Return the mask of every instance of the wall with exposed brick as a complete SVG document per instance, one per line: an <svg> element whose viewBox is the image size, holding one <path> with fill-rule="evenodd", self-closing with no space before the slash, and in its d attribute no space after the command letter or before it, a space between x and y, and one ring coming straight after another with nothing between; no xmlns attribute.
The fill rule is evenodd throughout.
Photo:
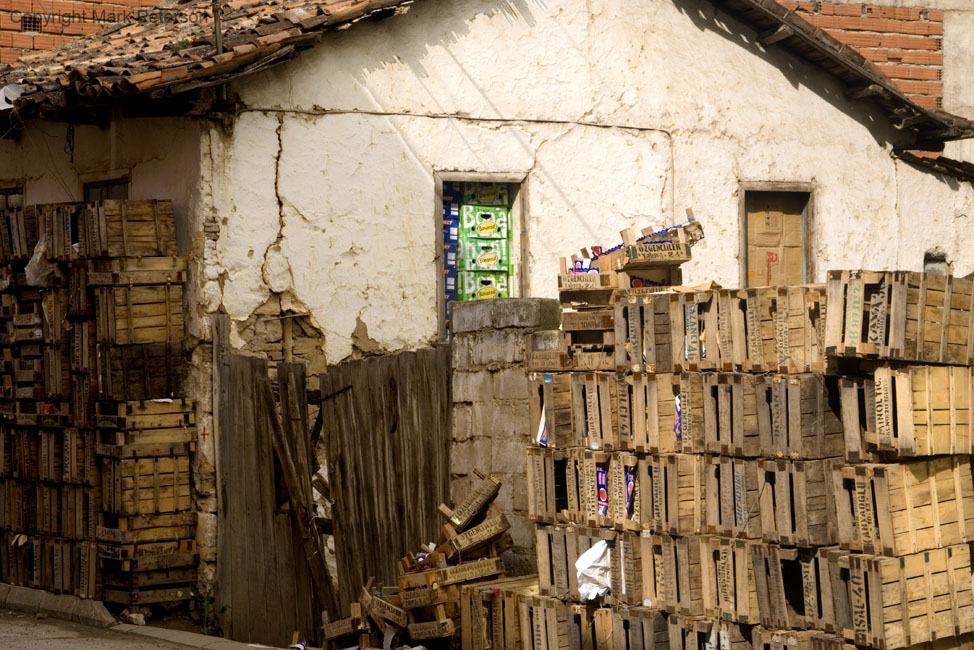
<svg viewBox="0 0 974 650"><path fill-rule="evenodd" d="M34 50L49 49L83 35L98 31L110 24L134 15L141 10L156 6L160 0L0 0L0 64L14 62L24 54Z"/></svg>
<svg viewBox="0 0 974 650"><path fill-rule="evenodd" d="M866 58L875 63L908 96L920 105L930 108L941 107L943 102L943 65L944 11L923 6L907 7L881 6L862 3L844 3L813 1L779 0L780 4L794 11L811 24L823 29L842 43L852 46ZM917 0L917 4L924 5L923 0Z"/></svg>

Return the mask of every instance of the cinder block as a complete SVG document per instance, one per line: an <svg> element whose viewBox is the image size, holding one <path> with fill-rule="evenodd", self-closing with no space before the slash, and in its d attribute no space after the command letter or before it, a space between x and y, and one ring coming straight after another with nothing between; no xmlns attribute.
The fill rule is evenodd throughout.
<svg viewBox="0 0 974 650"><path fill-rule="evenodd" d="M493 374L493 388L492 397L495 399L529 399L529 390L530 386L526 371L523 367L512 367L499 370Z"/></svg>
<svg viewBox="0 0 974 650"><path fill-rule="evenodd" d="M526 459L526 444L524 440L517 438L506 438L494 437L491 446L491 472L496 473L518 475L522 477L522 484L526 473L525 467Z"/></svg>
<svg viewBox="0 0 974 650"><path fill-rule="evenodd" d="M494 437L503 436L523 436L522 444L527 445L531 437L529 432L530 412L530 402L526 399L508 400L501 402L496 400L486 401L476 401L472 403L472 430L474 435L482 435Z"/></svg>
<svg viewBox="0 0 974 650"><path fill-rule="evenodd" d="M451 450L451 473L460 476L471 475L475 469L485 474L491 472L491 442L488 438L474 437L467 441L454 444Z"/></svg>
<svg viewBox="0 0 974 650"><path fill-rule="evenodd" d="M485 370L478 371L454 371L452 377L452 398L454 402L470 402L491 399L494 389L491 374Z"/></svg>
<svg viewBox="0 0 974 650"><path fill-rule="evenodd" d="M463 442L470 439L474 435L476 431L474 424L474 414L475 404L465 403L454 404L452 413L453 419L452 435L454 442Z"/></svg>
<svg viewBox="0 0 974 650"><path fill-rule="evenodd" d="M455 334L489 328L557 329L560 325L561 315L560 305L557 300L540 298L514 298L455 302L451 304L451 330Z"/></svg>

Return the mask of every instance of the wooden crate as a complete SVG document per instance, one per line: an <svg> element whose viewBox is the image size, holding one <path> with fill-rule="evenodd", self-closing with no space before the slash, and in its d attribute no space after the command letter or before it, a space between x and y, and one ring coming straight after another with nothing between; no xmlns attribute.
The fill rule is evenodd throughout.
<svg viewBox="0 0 974 650"><path fill-rule="evenodd" d="M969 456L944 456L930 459L919 459L897 464L867 464L838 466L833 473L838 515L838 540L842 547L872 554L898 556L966 542L974 536L974 487Z"/></svg>
<svg viewBox="0 0 974 650"><path fill-rule="evenodd" d="M814 630L787 630L769 629L758 625L752 632L752 646L754 650L815 650L814 639L822 633Z"/></svg>
<svg viewBox="0 0 974 650"><path fill-rule="evenodd" d="M741 371L751 367L748 356L747 291L722 289L717 291L718 309L718 339L722 371Z"/></svg>
<svg viewBox="0 0 974 650"><path fill-rule="evenodd" d="M184 336L184 321L182 309L183 295L182 285L163 285L99 287L95 289L96 320L98 342L122 345L144 343L181 341Z"/></svg>
<svg viewBox="0 0 974 650"><path fill-rule="evenodd" d="M638 373L626 374L618 373L617 380L619 442L626 448L640 452L665 453L681 452L684 448L684 429L682 413L681 376L674 374L650 374ZM688 434L685 441L689 448L695 448L696 438ZM697 434L702 434L702 427L698 427Z"/></svg>
<svg viewBox="0 0 974 650"><path fill-rule="evenodd" d="M671 613L667 618L670 650L714 650L718 648L725 650L752 650L750 629L731 622L720 621L710 617L690 617Z"/></svg>
<svg viewBox="0 0 974 650"><path fill-rule="evenodd" d="M30 586L59 594L66 594L93 599L98 597L98 565L96 555L96 544L92 542L75 542L34 535L30 540L30 551L32 566Z"/></svg>
<svg viewBox="0 0 974 650"><path fill-rule="evenodd" d="M535 442L542 446L554 448L567 448L575 445L573 422L573 411L570 372L529 372L530 387L531 432Z"/></svg>
<svg viewBox="0 0 974 650"><path fill-rule="evenodd" d="M775 324L774 317L777 289L772 287L759 288L746 290L747 360L742 366L743 370L750 372L765 372L777 370L780 358L776 354Z"/></svg>
<svg viewBox="0 0 974 650"><path fill-rule="evenodd" d="M604 353L606 357L611 359L614 354L615 337L614 318L614 310L610 308L589 309L574 311L565 311L562 315L562 328L567 345L570 350L586 351Z"/></svg>
<svg viewBox="0 0 974 650"><path fill-rule="evenodd" d="M79 228L79 221L82 210L82 203L58 203L32 206L36 212L39 223L39 229L46 239L48 255L49 259L64 261L76 258L78 254L74 247L78 240Z"/></svg>
<svg viewBox="0 0 974 650"><path fill-rule="evenodd" d="M721 456L710 456L705 459L706 485L705 491L707 523L706 528L707 532L730 537L750 539L760 539L762 534L761 523L759 472L759 461Z"/></svg>
<svg viewBox="0 0 974 650"><path fill-rule="evenodd" d="M760 514L762 537L766 541L805 547L835 544L838 540L838 526L833 485L832 469L841 462L835 459L800 461L777 459L759 461L758 488L760 495Z"/></svg>
<svg viewBox="0 0 974 650"><path fill-rule="evenodd" d="M611 306L613 293L619 287L617 274L613 272L608 273L588 272L569 272L566 258L561 258L561 271L557 278L559 300L563 306L580 307L604 307Z"/></svg>
<svg viewBox="0 0 974 650"><path fill-rule="evenodd" d="M183 512L128 516L120 516L109 513L102 514L100 525L96 529L96 537L99 542L122 544L153 542L196 538L196 513L192 511Z"/></svg>
<svg viewBox="0 0 974 650"><path fill-rule="evenodd" d="M669 644L666 618L658 609L629 607L600 608L596 609L573 606L571 610L573 614L573 624L569 629L569 648L581 650L594 650L608 648L614 648L634 650L669 650Z"/></svg>
<svg viewBox="0 0 974 650"><path fill-rule="evenodd" d="M152 200L107 200L84 205L79 241L80 250L82 257L169 257L176 256L175 226L171 202Z"/></svg>
<svg viewBox="0 0 974 650"><path fill-rule="evenodd" d="M771 381L771 434L770 447L766 447L763 454L767 457L782 457L806 459L822 459L842 456L845 450L845 436L839 400L839 378L814 374L802 374L790 376L772 376Z"/></svg>
<svg viewBox="0 0 974 650"><path fill-rule="evenodd" d="M719 546L718 538L705 535L694 535L678 537L663 534L661 538L662 556L663 590L659 595L659 606L668 612L691 616L716 616L718 612L717 581L713 557Z"/></svg>
<svg viewBox="0 0 974 650"><path fill-rule="evenodd" d="M529 597L524 599L520 606L520 626L522 637L522 646L527 650L570 650L570 627L573 622L570 606L562 601L551 598L539 597Z"/></svg>
<svg viewBox="0 0 974 650"><path fill-rule="evenodd" d="M721 343L721 335L719 313L719 290L713 290L692 292L685 294L685 335L688 341L696 340L696 349L691 356L688 347L682 363L684 370L714 371L723 369L725 360L722 355L725 350Z"/></svg>
<svg viewBox="0 0 974 650"><path fill-rule="evenodd" d="M102 491L103 505L106 512L122 515L135 515L178 512L191 508L189 465L189 456L171 456L167 457L120 459L102 458Z"/></svg>
<svg viewBox="0 0 974 650"><path fill-rule="evenodd" d="M945 637L967 634L974 630L974 608L972 604L970 550L969 544L961 544L896 558L871 555L844 555L848 565L848 591L850 599L852 626L842 633L857 644L887 650L907 647Z"/></svg>
<svg viewBox="0 0 974 650"><path fill-rule="evenodd" d="M39 465L37 478L42 481L92 485L101 483L97 479L100 464L97 460L94 451L94 434L90 431L81 431L75 428L41 429L37 432Z"/></svg>
<svg viewBox="0 0 974 650"><path fill-rule="evenodd" d="M633 531L641 530L642 514L640 507L642 505L639 466L640 459L634 454L630 452L616 452L611 454L608 479L609 505L609 510L613 527L618 530Z"/></svg>
<svg viewBox="0 0 974 650"><path fill-rule="evenodd" d="M94 488L84 486L35 483L32 488L36 496L36 506L34 510L36 520L30 530L42 534L77 540L94 540L98 514L101 508L100 496Z"/></svg>
<svg viewBox="0 0 974 650"><path fill-rule="evenodd" d="M753 543L751 547L752 561L761 625L771 628L790 629L804 629L810 626L806 617L806 593L808 589L803 580L803 565L811 556L794 549L783 548L773 544Z"/></svg>
<svg viewBox="0 0 974 650"><path fill-rule="evenodd" d="M920 273L853 271L830 271L827 288L826 351L830 354L845 356L873 356L878 358L964 365L974 363L974 340L972 324L974 313L974 280Z"/></svg>
<svg viewBox="0 0 974 650"><path fill-rule="evenodd" d="M535 527L536 543L536 557L540 593L545 595L563 599L578 598L578 587L574 564L579 554L576 546L577 540L574 526L539 526Z"/></svg>
<svg viewBox="0 0 974 650"><path fill-rule="evenodd" d="M156 603L164 603L189 600L193 598L192 582L184 582L177 584L168 584L150 585L134 587L126 585L119 585L105 584L102 589L102 599L106 602L130 605L142 605ZM161 572L168 575L172 572ZM189 575L196 571L190 571Z"/></svg>
<svg viewBox="0 0 974 650"><path fill-rule="evenodd" d="M95 425L100 428L141 430L156 429L177 429L195 426L195 401L184 398L166 399L167 398L153 400L114 402L98 402Z"/></svg>
<svg viewBox="0 0 974 650"><path fill-rule="evenodd" d="M71 380L69 348L65 345L44 345L43 350L43 365L44 393L45 397L57 400L70 400L72 387Z"/></svg>
<svg viewBox="0 0 974 650"><path fill-rule="evenodd" d="M540 594L538 576L507 578L486 582L460 586L461 616L461 650L524 650L521 635L521 606L525 599Z"/></svg>
<svg viewBox="0 0 974 650"><path fill-rule="evenodd" d="M901 456L972 453L972 411L974 400L974 368L911 366L894 369L883 364L874 371L875 429L863 433L867 447Z"/></svg>
<svg viewBox="0 0 974 650"><path fill-rule="evenodd" d="M576 444L596 450L611 450L619 448L618 423L618 383L615 373L595 372L588 373L572 372L571 378L572 420L574 424Z"/></svg>
<svg viewBox="0 0 974 650"><path fill-rule="evenodd" d="M614 347L617 370L638 372L657 373L680 372L679 346L683 331L682 307L678 293L647 293L641 290L621 290L616 298L614 319L615 339L620 343Z"/></svg>
<svg viewBox="0 0 974 650"><path fill-rule="evenodd" d="M706 482L706 460L703 456L683 454L666 454L652 457L650 461L654 464L654 477L653 488L654 506L653 510L654 518L653 530L673 535L683 535L704 532L707 524L706 501L704 494Z"/></svg>
<svg viewBox="0 0 974 650"><path fill-rule="evenodd" d="M720 373L717 377L716 385L710 384L709 394L705 393L706 407L704 448L706 452L738 457L759 457L764 446L771 446L771 410L770 406L771 380L763 375Z"/></svg>
<svg viewBox="0 0 974 650"><path fill-rule="evenodd" d="M750 547L754 543L747 540L719 537L715 537L711 539L711 556L705 559L713 564L711 571L715 576L717 592L717 608L720 618L743 624L753 624L759 621L760 616Z"/></svg>
<svg viewBox="0 0 974 650"><path fill-rule="evenodd" d="M662 550L660 539L649 534L637 533L618 533L614 544L610 549L611 571L611 586L609 603L630 605L636 607L650 607L657 606L659 595L658 588L662 580L661 566Z"/></svg>
<svg viewBox="0 0 974 650"><path fill-rule="evenodd" d="M526 467L528 495L528 516L532 521L550 523L555 522L560 512L567 510L567 495L564 482L567 470L565 453L559 450L528 446ZM562 496L558 496L559 488L555 484L561 484Z"/></svg>
<svg viewBox="0 0 974 650"><path fill-rule="evenodd" d="M658 572L661 553L658 539L647 534L625 533L602 528L554 525L536 527L536 556L539 574L540 591L543 595L580 602L575 565L579 557L599 541L605 541L610 550L611 564L611 589L606 601L611 603L645 604L656 600L660 577Z"/></svg>
<svg viewBox="0 0 974 650"><path fill-rule="evenodd" d="M717 403L712 398L719 380L716 373L683 372L680 377L680 428L678 432L678 450L682 453L703 453L706 445L707 431L716 427L717 413Z"/></svg>
<svg viewBox="0 0 974 650"><path fill-rule="evenodd" d="M99 260L87 260L86 282L88 286L114 286L182 284L187 280L187 259L183 257L127 257Z"/></svg>
<svg viewBox="0 0 974 650"><path fill-rule="evenodd" d="M108 400L133 401L172 397L183 393L188 364L184 356L181 343L160 342L122 346L98 346L97 364L99 399Z"/></svg>
<svg viewBox="0 0 974 650"><path fill-rule="evenodd" d="M26 260L32 255L40 234L40 225L36 206L7 208L3 213L0 225L0 251L3 261Z"/></svg>
<svg viewBox="0 0 974 650"><path fill-rule="evenodd" d="M775 336L774 355L777 361L777 372L791 374L813 372L825 373L827 360L824 342L826 306L826 284L783 287L777 289L774 312L774 326Z"/></svg>

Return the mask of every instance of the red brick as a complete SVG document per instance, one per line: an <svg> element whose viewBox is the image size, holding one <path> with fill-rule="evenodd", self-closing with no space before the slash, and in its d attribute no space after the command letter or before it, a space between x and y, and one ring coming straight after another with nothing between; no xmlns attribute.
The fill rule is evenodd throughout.
<svg viewBox="0 0 974 650"><path fill-rule="evenodd" d="M56 39L54 36L44 35L39 35L34 38L34 45L35 49L48 49L53 48L56 44Z"/></svg>
<svg viewBox="0 0 974 650"><path fill-rule="evenodd" d="M879 67L887 77L894 79L921 80L926 81L940 81L942 73L941 68L897 65L880 65Z"/></svg>
<svg viewBox="0 0 974 650"><path fill-rule="evenodd" d="M942 35L942 25L938 23L930 23L915 21L908 21L872 18L814 15L803 16L811 24L828 29L919 35Z"/></svg>
<svg viewBox="0 0 974 650"><path fill-rule="evenodd" d="M909 95L908 93L907 97L920 106L927 108L939 108L942 102L940 97L925 95Z"/></svg>
<svg viewBox="0 0 974 650"><path fill-rule="evenodd" d="M0 11L9 11L10 9L11 0L0 0Z"/></svg>
<svg viewBox="0 0 974 650"><path fill-rule="evenodd" d="M31 0L11 0L11 10L17 12L22 12L29 13L31 10Z"/></svg>
<svg viewBox="0 0 974 650"><path fill-rule="evenodd" d="M835 11L835 5L832 3L820 3L818 13L822 15L834 15Z"/></svg>
<svg viewBox="0 0 974 650"><path fill-rule="evenodd" d="M909 51L891 50L887 52L887 59L891 61L896 61L908 64L933 65L943 65L943 54L938 52L918 51Z"/></svg>
<svg viewBox="0 0 974 650"><path fill-rule="evenodd" d="M931 21L942 22L944 15L942 10L932 9L927 10L927 19Z"/></svg>
<svg viewBox="0 0 974 650"><path fill-rule="evenodd" d="M797 0L778 0L778 4L779 4L785 8L790 11L794 11L798 6Z"/></svg>
<svg viewBox="0 0 974 650"><path fill-rule="evenodd" d="M865 59L875 62L886 62L888 59L887 54L887 50L868 48L857 48L857 50Z"/></svg>
<svg viewBox="0 0 974 650"><path fill-rule="evenodd" d="M908 80L895 80L896 86L905 93L915 94L938 95L942 95L943 89L942 83L938 82L910 81Z"/></svg>
<svg viewBox="0 0 974 650"><path fill-rule="evenodd" d="M884 35L881 39L880 46L889 48L902 49L937 50L941 50L941 43L940 39L922 37L889 35Z"/></svg>
<svg viewBox="0 0 974 650"><path fill-rule="evenodd" d="M10 47L12 44L12 34L9 32L4 32L0 31L0 47Z"/></svg>
<svg viewBox="0 0 974 650"><path fill-rule="evenodd" d="M852 16L854 17L863 15L864 7L862 4L857 3L853 4L836 4L834 10L835 15L842 16Z"/></svg>
<svg viewBox="0 0 974 650"><path fill-rule="evenodd" d="M872 16L879 18L914 21L921 18L922 12L921 8L883 7L879 6L866 6L866 14Z"/></svg>
<svg viewBox="0 0 974 650"><path fill-rule="evenodd" d="M877 35L864 33L835 31L830 34L842 43L854 46L875 47L880 47L882 44L881 36Z"/></svg>
<svg viewBox="0 0 974 650"><path fill-rule="evenodd" d="M11 46L17 48L26 48L28 49L33 47L33 37L22 33L11 33Z"/></svg>
<svg viewBox="0 0 974 650"><path fill-rule="evenodd" d="M14 63L18 60L22 53L22 50L17 50L6 48L0 48L0 63Z"/></svg>

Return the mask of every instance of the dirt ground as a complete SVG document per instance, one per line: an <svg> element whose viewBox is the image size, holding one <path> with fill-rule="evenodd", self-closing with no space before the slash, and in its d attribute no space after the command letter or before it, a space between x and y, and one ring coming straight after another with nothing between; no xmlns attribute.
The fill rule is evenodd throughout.
<svg viewBox="0 0 974 650"><path fill-rule="evenodd" d="M141 638L136 636L93 628L49 618L40 620L35 616L7 610L0 610L0 650L166 650L186 647Z"/></svg>

